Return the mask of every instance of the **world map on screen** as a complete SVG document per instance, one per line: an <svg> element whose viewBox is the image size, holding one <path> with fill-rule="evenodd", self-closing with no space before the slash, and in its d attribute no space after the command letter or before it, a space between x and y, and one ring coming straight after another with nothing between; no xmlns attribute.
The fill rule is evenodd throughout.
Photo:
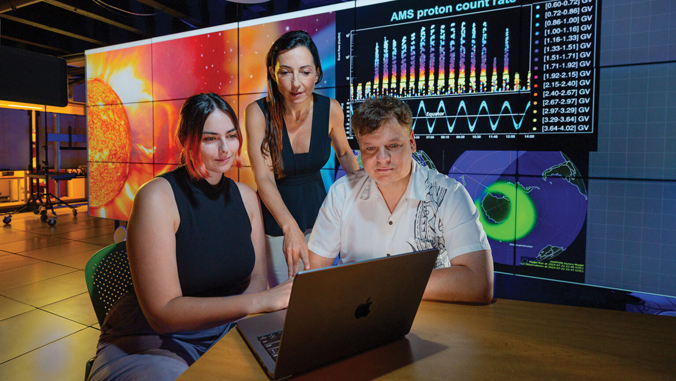
<svg viewBox="0 0 676 381"><path fill-rule="evenodd" d="M495 262L507 265L527 265L536 266L540 263L547 263L562 254L579 234L585 222L587 206L587 191L579 171L573 162L560 151L465 151L454 163L448 176L454 178L465 186L480 213L480 220L490 240Z"/></svg>

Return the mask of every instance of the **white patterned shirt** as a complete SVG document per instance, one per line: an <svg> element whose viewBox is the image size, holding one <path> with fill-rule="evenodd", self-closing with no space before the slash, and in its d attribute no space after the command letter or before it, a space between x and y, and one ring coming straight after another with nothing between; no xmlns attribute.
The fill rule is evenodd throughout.
<svg viewBox="0 0 676 381"><path fill-rule="evenodd" d="M340 263L346 263L434 248L440 249L435 268L449 267L451 258L475 251L490 250L490 246L479 219L479 213L466 190L460 183L432 169L421 166L414 160L412 164L412 173L406 190L394 211L390 213L385 201L374 180L363 169L337 180L331 187L317 217L309 242L309 249L316 254L328 258L335 258L340 253Z"/></svg>

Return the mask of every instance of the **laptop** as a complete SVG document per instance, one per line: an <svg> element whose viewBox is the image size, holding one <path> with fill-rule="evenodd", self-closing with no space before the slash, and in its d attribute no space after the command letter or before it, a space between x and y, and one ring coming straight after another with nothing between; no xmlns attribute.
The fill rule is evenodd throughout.
<svg viewBox="0 0 676 381"><path fill-rule="evenodd" d="M297 374L393 341L409 333L438 254L438 248L320 269L300 272L294 279L288 309L244 319L237 323L238 330L270 378L278 379Z"/></svg>

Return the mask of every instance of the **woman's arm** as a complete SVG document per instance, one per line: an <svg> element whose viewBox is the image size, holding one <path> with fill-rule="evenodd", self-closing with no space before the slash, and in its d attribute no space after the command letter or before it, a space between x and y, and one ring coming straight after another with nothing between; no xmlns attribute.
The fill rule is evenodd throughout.
<svg viewBox="0 0 676 381"><path fill-rule="evenodd" d="M331 99L330 114L329 133L335 153L345 172L349 174L359 169L358 163L354 154L347 140L344 127L344 117L342 109L339 104L335 99Z"/></svg>
<svg viewBox="0 0 676 381"><path fill-rule="evenodd" d="M157 178L144 185L136 195L129 222L127 244L130 267L134 286L141 308L151 327L159 333L200 330L217 326L236 320L248 314L282 309L287 306L291 282L269 291L223 297L184 297L181 290L176 262L176 250L175 233L180 222L178 211L170 184L165 179Z"/></svg>
<svg viewBox="0 0 676 381"><path fill-rule="evenodd" d="M284 203L277 187L270 157L262 156L261 147L265 134L265 117L259 106L255 102L248 105L246 109L245 122L248 142L247 147L250 160L258 190L259 195L283 231L284 237L283 251L286 257L290 277L299 272L299 257L303 260L309 270L309 263L307 256L307 242L297 223Z"/></svg>

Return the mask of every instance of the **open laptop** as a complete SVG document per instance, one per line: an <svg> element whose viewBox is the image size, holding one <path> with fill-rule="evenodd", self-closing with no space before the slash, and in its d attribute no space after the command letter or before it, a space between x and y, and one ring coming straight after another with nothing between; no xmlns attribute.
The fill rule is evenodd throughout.
<svg viewBox="0 0 676 381"><path fill-rule="evenodd" d="M398 339L409 332L438 254L438 249L433 249L320 269L300 272L295 278L288 307L284 310L241 320L237 323L238 330L271 379L277 379L296 374Z"/></svg>

